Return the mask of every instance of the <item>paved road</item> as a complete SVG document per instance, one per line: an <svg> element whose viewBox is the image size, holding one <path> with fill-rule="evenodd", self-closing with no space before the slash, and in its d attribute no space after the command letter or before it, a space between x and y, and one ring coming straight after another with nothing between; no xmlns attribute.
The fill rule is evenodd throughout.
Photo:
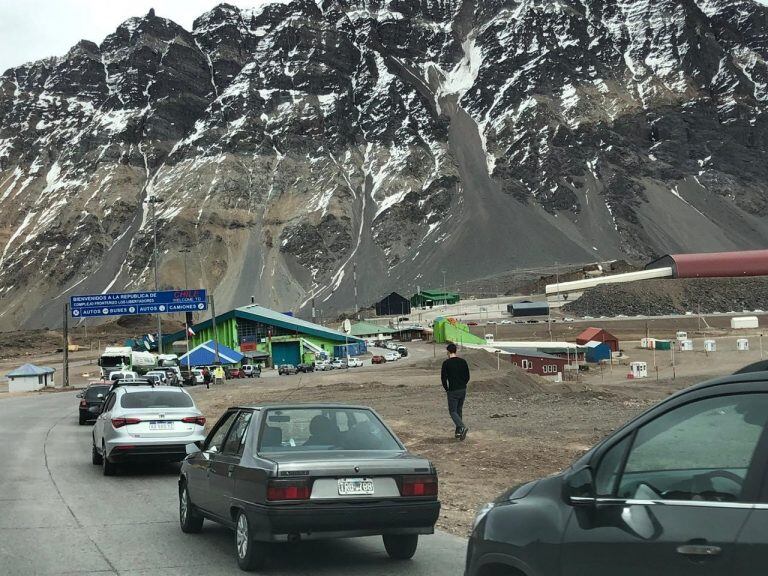
<svg viewBox="0 0 768 576"><path fill-rule="evenodd" d="M207 521L202 535L184 535L177 525L176 466L123 471L119 476L106 479L90 461L90 427L77 425L75 397L70 392L40 396L0 399L0 573L6 576L101 574L178 576L240 574L235 562L231 532ZM445 534L423 537L415 559L401 564L388 559L378 538L371 538L278 546L266 572L278 576L292 575L381 576L457 576L461 574L466 544L462 539Z"/></svg>

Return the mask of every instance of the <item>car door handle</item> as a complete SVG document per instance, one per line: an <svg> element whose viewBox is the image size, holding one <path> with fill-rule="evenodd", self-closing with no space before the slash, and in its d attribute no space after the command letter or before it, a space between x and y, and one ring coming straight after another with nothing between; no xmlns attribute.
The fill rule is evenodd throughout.
<svg viewBox="0 0 768 576"><path fill-rule="evenodd" d="M677 547L677 552L682 555L700 557L710 557L719 555L722 551L721 547L708 545L694 545L688 544Z"/></svg>

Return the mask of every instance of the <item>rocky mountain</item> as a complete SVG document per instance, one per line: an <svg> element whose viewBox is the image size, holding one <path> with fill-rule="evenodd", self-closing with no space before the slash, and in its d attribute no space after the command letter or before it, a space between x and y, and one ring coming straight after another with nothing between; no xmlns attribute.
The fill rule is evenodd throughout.
<svg viewBox="0 0 768 576"><path fill-rule="evenodd" d="M242 10L223 4L197 18L191 31L153 13L127 20L100 44L82 40L65 55L6 70L0 82L0 327L58 325L63 301L71 294L154 287L152 211L156 210L160 287L203 286L215 291L219 309L251 301L306 313L310 305L326 310L352 306L355 267L361 305L393 289L405 291L442 283L443 271L449 283L532 265L585 262L616 257L639 259L670 251L764 247L768 241L766 140L768 136L768 10L751 0L293 0Z"/></svg>

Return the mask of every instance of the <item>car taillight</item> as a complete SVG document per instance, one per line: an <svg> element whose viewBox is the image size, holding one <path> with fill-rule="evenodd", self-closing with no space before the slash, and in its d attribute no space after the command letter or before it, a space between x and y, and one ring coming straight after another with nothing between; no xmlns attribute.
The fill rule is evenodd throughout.
<svg viewBox="0 0 768 576"><path fill-rule="evenodd" d="M128 425L131 425L140 423L142 421L138 418L125 418L119 417L121 418L114 418L111 420L112 424L115 429Z"/></svg>
<svg viewBox="0 0 768 576"><path fill-rule="evenodd" d="M82 399L84 400L80 400L80 407L87 407L87 403L86 400Z"/></svg>
<svg viewBox="0 0 768 576"><path fill-rule="evenodd" d="M206 421L205 417L201 416L197 416L199 417L186 417L182 418L182 422L185 423L196 424L201 426L205 426Z"/></svg>
<svg viewBox="0 0 768 576"><path fill-rule="evenodd" d="M401 486L401 495L413 497L428 496L437 496L438 492L438 481L437 476L432 475L430 476L403 476Z"/></svg>
<svg viewBox="0 0 768 576"><path fill-rule="evenodd" d="M289 481L277 480L271 480L268 485L267 490L267 501L274 501L301 500L308 500L310 497L310 487L307 480L293 480Z"/></svg>

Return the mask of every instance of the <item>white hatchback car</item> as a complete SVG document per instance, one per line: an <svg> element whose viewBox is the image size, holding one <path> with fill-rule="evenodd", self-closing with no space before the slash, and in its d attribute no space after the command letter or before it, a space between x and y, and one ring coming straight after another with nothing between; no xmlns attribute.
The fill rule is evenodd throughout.
<svg viewBox="0 0 768 576"><path fill-rule="evenodd" d="M147 460L169 462L182 461L186 455L186 445L205 440L204 428L205 419L188 393L181 388L142 386L120 386L109 393L93 428L92 461L94 465L102 465L104 475L114 475L117 464Z"/></svg>
<svg viewBox="0 0 768 576"><path fill-rule="evenodd" d="M400 359L400 354L395 351L391 351L393 352L389 352L384 355L385 360L388 362L396 361Z"/></svg>

